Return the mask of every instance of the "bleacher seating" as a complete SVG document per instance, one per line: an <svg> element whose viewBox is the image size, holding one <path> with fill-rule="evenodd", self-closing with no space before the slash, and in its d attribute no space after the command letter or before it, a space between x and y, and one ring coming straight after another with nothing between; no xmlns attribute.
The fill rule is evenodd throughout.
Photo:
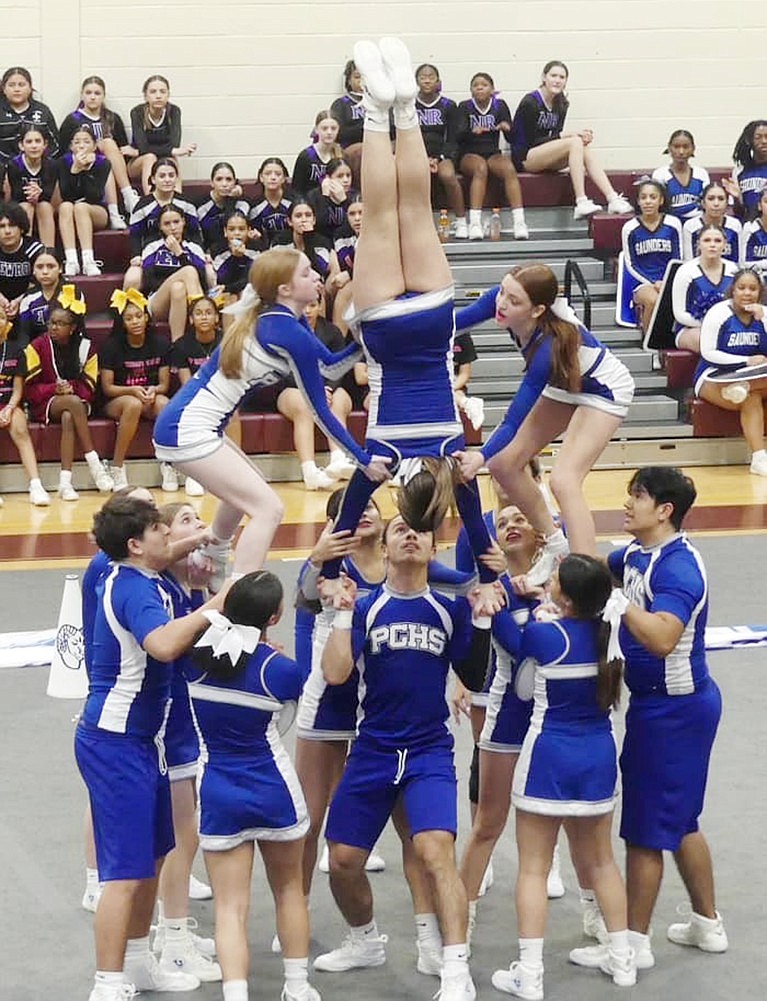
<svg viewBox="0 0 767 1001"><path fill-rule="evenodd" d="M615 289L610 268L620 243L620 230L627 217L598 214L587 223L572 223L572 190L567 172L555 174L520 174L527 214L533 230L530 242L472 243L453 241L446 248L456 279L458 302L472 291L498 280L510 263L533 258L549 262L560 275L566 258L577 258L587 275L592 292L592 326L598 335L624 358L638 383L638 397L620 436L625 440L675 440L688 437L720 437L741 435L737 415L718 410L698 400L685 407L683 398L691 385L696 358L685 351L664 352L664 372L652 372L634 331L615 328L613 320ZM509 347L507 334L490 326L478 330L475 337L480 358L472 379L472 392L486 399L486 429L494 425L515 389L521 372L514 367L520 360ZM120 286L131 255L127 232L104 231L95 235L95 257L104 263L102 277L77 277L89 304L87 331L96 346L100 346L111 330L112 319L107 307L113 290ZM243 447L252 456L288 455L293 452L292 425L279 414L247 414L243 416ZM40 462L58 462L60 428L31 426L32 437ZM114 422L96 418L91 422L98 451L106 457L112 454L115 430ZM153 458L150 423L143 424L127 456L132 460ZM614 188L630 196L635 180L647 171L609 171ZM0 436L0 464L18 463L18 456L7 435ZM491 177L485 207L505 206L501 184ZM186 181L184 192L197 202L210 190L206 180ZM364 440L365 412L353 413L348 426L358 442ZM480 444L483 436L464 422L468 444ZM328 449L324 435L316 431L317 451ZM244 182L245 194L254 197L255 182ZM727 170L711 170L712 178L720 178ZM587 193L596 199L599 193L588 183ZM167 333L167 324L158 324L160 331Z"/></svg>

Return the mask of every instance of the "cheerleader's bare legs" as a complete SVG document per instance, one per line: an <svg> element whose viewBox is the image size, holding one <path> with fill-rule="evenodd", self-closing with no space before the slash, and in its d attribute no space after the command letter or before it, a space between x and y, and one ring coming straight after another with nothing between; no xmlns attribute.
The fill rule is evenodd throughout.
<svg viewBox="0 0 767 1001"><path fill-rule="evenodd" d="M173 463L184 476L190 476L209 492L215 494L220 500L211 528L213 537L228 546L244 514L249 518L241 533L235 552L233 573L240 575L262 568L275 533L284 515L284 505L251 461L231 439L224 437L222 447L204 458Z"/></svg>
<svg viewBox="0 0 767 1001"><path fill-rule="evenodd" d="M354 302L357 312L381 304L407 291L424 293L452 285L451 272L434 225L430 200L430 173L428 160L412 102L398 101L394 102L396 133L395 152L392 153L389 135L389 107L394 99L394 87L382 67L380 72L391 89L382 95L366 93L366 115L361 174L365 208L364 220L355 254ZM382 83L376 78L373 85Z"/></svg>

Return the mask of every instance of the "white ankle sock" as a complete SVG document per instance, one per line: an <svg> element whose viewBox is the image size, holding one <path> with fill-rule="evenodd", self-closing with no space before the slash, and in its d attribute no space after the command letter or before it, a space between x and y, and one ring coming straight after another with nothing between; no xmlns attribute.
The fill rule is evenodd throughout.
<svg viewBox="0 0 767 1001"><path fill-rule="evenodd" d="M285 984L290 993L300 993L302 987L307 983L308 973L308 958L283 959Z"/></svg>
<svg viewBox="0 0 767 1001"><path fill-rule="evenodd" d="M482 219L482 209L469 209L468 215L470 225L478 224L481 225Z"/></svg>
<svg viewBox="0 0 767 1001"><path fill-rule="evenodd" d="M111 971L100 971L96 970L94 981L95 985L118 985L124 983L124 975L122 971L117 972Z"/></svg>
<svg viewBox="0 0 767 1001"><path fill-rule="evenodd" d="M67 470L61 469L60 471L59 482L60 486L70 486L72 482L72 470Z"/></svg>
<svg viewBox="0 0 767 1001"><path fill-rule="evenodd" d="M82 249L82 260L83 264L95 262L93 250Z"/></svg>
<svg viewBox="0 0 767 1001"><path fill-rule="evenodd" d="M580 204L584 202L589 201L588 200L587 196L583 195L576 198L576 204Z"/></svg>
<svg viewBox="0 0 767 1001"><path fill-rule="evenodd" d="M752 452L752 460L756 459L757 460L762 460L767 459L767 450L763 449Z"/></svg>
<svg viewBox="0 0 767 1001"><path fill-rule="evenodd" d="M107 206L108 214L111 217L120 216L120 212L116 203L112 203Z"/></svg>
<svg viewBox="0 0 767 1001"><path fill-rule="evenodd" d="M435 913L422 913L415 915L415 922L417 938L417 942L426 945L441 946L441 934L437 917Z"/></svg>
<svg viewBox="0 0 767 1001"><path fill-rule="evenodd" d="M636 951L643 950L650 947L650 939L649 935L628 929L627 936L627 944Z"/></svg>
<svg viewBox="0 0 767 1001"><path fill-rule="evenodd" d="M461 943L447 946L443 946L443 966L442 975L446 979L468 973L468 947L466 943Z"/></svg>
<svg viewBox="0 0 767 1001"><path fill-rule="evenodd" d="M625 955L630 948L629 939L629 933L626 929L621 931L613 932L608 931L608 942L610 951L620 955Z"/></svg>
<svg viewBox="0 0 767 1001"><path fill-rule="evenodd" d="M525 222L524 207L518 208L512 208L512 217L514 222Z"/></svg>
<svg viewBox="0 0 767 1001"><path fill-rule="evenodd" d="M224 1001L248 1001L248 984L247 980L232 980L226 981L222 984Z"/></svg>
<svg viewBox="0 0 767 1001"><path fill-rule="evenodd" d="M359 940L367 940L380 937L379 935L376 922L374 918L370 923L362 926L350 927L350 932L353 939Z"/></svg>
<svg viewBox="0 0 767 1001"><path fill-rule="evenodd" d="M544 938L519 938L519 954L520 962L526 966L532 968L536 968L543 965L543 950Z"/></svg>
<svg viewBox="0 0 767 1001"><path fill-rule="evenodd" d="M126 945L125 958L143 958L148 957L150 953L149 940L148 936L132 939L128 939Z"/></svg>
<svg viewBox="0 0 767 1001"><path fill-rule="evenodd" d="M162 924L165 931L165 936L166 942L171 941L177 941L185 939L187 935L188 921L187 917L181 918L166 918L163 919Z"/></svg>
<svg viewBox="0 0 767 1001"><path fill-rule="evenodd" d="M86 882L88 885L97 884L99 881L98 874L98 870L95 868L86 867ZM33 482L40 482L38 481L30 481ZM70 475L70 482L71 480L71 473Z"/></svg>
<svg viewBox="0 0 767 1001"><path fill-rule="evenodd" d="M78 259L77 253L76 249L66 249L65 252L65 261L77 263Z"/></svg>
<svg viewBox="0 0 767 1001"><path fill-rule="evenodd" d="M301 471L303 479L305 480L319 472L319 470L314 459L301 463Z"/></svg>

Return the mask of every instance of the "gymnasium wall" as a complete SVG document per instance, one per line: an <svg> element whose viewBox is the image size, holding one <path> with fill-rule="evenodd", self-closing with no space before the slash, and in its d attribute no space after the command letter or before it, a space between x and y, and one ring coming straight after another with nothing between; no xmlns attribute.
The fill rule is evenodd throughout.
<svg viewBox="0 0 767 1001"><path fill-rule="evenodd" d="M81 78L95 72L106 79L109 104L127 120L130 108L140 101L142 80L155 71L170 78L173 101L183 107L184 139L198 142L198 154L181 166L185 177L202 177L218 159L231 159L241 177L251 177L263 156L278 154L292 167L294 155L307 144L314 113L342 92L341 70L356 38L400 34L409 44L416 61L433 61L440 67L445 93L458 100L468 95L468 78L479 69L489 71L513 111L520 96L538 84L541 65L550 58L563 59L570 67L570 127L591 126L605 165L615 167L654 167L664 161L661 151L672 128L685 127L694 132L702 165L727 165L742 125L751 118L767 116L767 90L764 59L767 4L762 0L523 0L394 0L242 2L235 0L25 0L0 0L4 27L13 26L13 39L8 33L5 52L30 69L40 95L60 119L76 105Z"/></svg>

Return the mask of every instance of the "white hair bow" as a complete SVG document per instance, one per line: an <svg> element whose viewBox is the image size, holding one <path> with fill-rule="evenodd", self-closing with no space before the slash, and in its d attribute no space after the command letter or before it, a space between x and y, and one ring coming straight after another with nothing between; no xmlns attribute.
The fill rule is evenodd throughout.
<svg viewBox="0 0 767 1001"><path fill-rule="evenodd" d="M245 314L259 302L259 298L255 290L249 282L245 287L239 299L235 302L224 308L222 312L237 318Z"/></svg>
<svg viewBox="0 0 767 1001"><path fill-rule="evenodd" d="M552 313L558 318L580 326L580 321L577 315L570 305L567 299L563 296L557 296L550 308Z"/></svg>
<svg viewBox="0 0 767 1001"><path fill-rule="evenodd" d="M623 659L623 652L621 648L619 637L619 631L621 620L631 603L628 598L620 588L614 588L602 612L602 619L610 625L610 635L608 645L607 658L608 662L617 659Z"/></svg>
<svg viewBox="0 0 767 1001"><path fill-rule="evenodd" d="M214 657L228 656L232 664L236 664L243 652L253 653L259 641L261 633L258 628L232 622L220 612L214 610L210 610L203 613L211 624L195 645L196 648L211 647Z"/></svg>

